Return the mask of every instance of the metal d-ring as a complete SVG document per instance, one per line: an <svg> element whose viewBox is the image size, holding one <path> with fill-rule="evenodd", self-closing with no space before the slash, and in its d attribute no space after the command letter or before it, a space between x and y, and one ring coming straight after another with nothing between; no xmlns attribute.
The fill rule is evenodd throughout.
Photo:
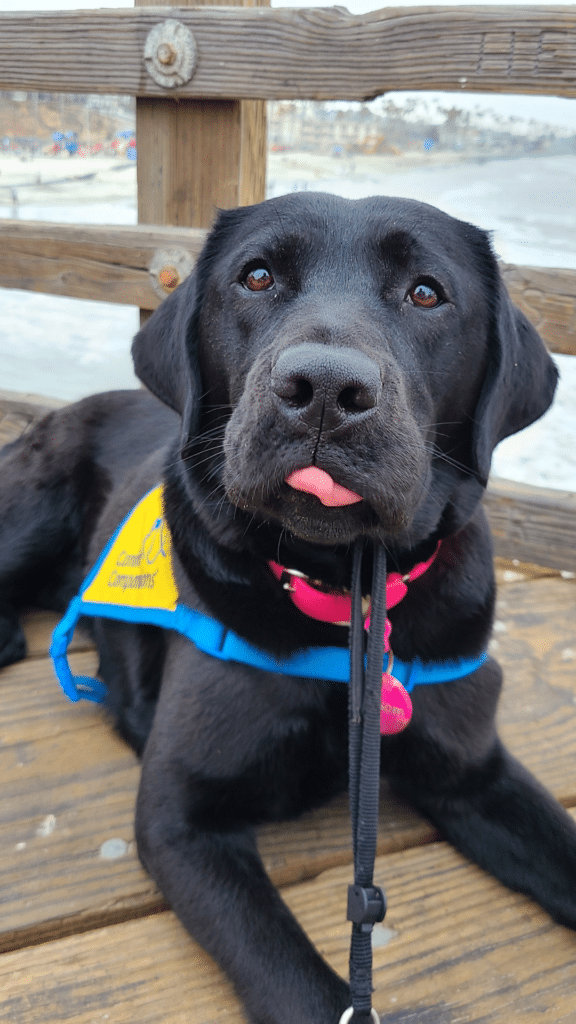
<svg viewBox="0 0 576 1024"><path fill-rule="evenodd" d="M347 1024L351 1019L354 1012L354 1007L349 1007L342 1015L340 1019L339 1024ZM376 1011L372 1006L371 1011L371 1017L374 1024L380 1024L380 1019Z"/></svg>

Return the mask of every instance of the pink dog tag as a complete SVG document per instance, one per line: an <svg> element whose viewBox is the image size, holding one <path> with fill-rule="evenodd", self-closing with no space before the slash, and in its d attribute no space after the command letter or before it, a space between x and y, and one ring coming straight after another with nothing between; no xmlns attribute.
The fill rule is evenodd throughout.
<svg viewBox="0 0 576 1024"><path fill-rule="evenodd" d="M410 696L400 682L388 673L384 673L382 677L382 686L380 706L380 731L382 735L392 735L400 732L409 724L412 714L412 704Z"/></svg>

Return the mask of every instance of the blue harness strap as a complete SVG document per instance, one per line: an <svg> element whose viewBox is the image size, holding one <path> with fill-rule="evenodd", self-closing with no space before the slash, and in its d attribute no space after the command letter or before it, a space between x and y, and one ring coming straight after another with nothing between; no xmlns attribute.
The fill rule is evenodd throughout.
<svg viewBox="0 0 576 1024"><path fill-rule="evenodd" d="M188 638L200 651L222 661L239 663L275 673L317 680L348 683L350 676L350 657L348 649L337 647L316 647L304 649L280 660L251 644L215 620L179 602L171 570L170 537L163 516L160 488L154 488L137 505L122 522L108 543L53 633L50 651L57 677L66 695L73 701L84 699L99 703L105 700L107 689L100 680L90 677L73 675L68 662L67 651L79 619L83 617L98 617L132 623L149 624L176 631ZM454 681L472 674L488 659L484 652L479 657L426 663L416 660L408 664L394 658L393 674L409 694L415 686Z"/></svg>
<svg viewBox="0 0 576 1024"><path fill-rule="evenodd" d="M76 596L71 602L63 618L54 631L50 651L57 677L65 693L74 702L82 698L101 703L105 699L106 687L99 680L89 677L73 675L68 664L67 650L79 619L84 616L94 616L135 623L146 623L177 631L185 636L201 651L219 660L244 664L260 669L286 675L328 681L349 683L350 657L347 649L336 647L315 647L306 649L280 660L251 644L215 620L180 603L174 611L159 609L140 609L83 602L81 596ZM438 662L424 663L417 659L409 663L394 659L393 673L409 694L416 686L454 681L470 675L483 665L488 655L484 653L477 657Z"/></svg>

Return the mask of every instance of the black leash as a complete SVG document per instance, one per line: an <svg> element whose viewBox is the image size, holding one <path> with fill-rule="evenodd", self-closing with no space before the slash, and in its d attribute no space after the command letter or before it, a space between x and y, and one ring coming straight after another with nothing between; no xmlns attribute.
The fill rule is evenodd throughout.
<svg viewBox="0 0 576 1024"><path fill-rule="evenodd" d="M361 571L364 543L359 539L354 548L352 583L352 603L350 633L349 754L350 801L354 859L354 884L348 887L348 918L352 923L350 966L351 1009L342 1016L340 1024L365 1024L379 1020L372 1006L372 948L371 941L373 925L385 919L386 903L383 890L372 883L376 850L379 803L380 753L380 703L383 671L386 615L386 554L383 545L375 545L374 556L370 620L366 653L366 669L364 665L365 634L362 610Z"/></svg>

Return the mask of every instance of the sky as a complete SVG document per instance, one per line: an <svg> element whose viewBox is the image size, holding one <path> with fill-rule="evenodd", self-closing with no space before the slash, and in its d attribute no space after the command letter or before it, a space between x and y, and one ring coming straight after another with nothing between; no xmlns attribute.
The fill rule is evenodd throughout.
<svg viewBox="0 0 576 1024"><path fill-rule="evenodd" d="M576 132L576 99L545 96L520 96L496 94L467 94L459 93L425 93L426 97L433 103L438 99L445 105L457 105L461 108L472 110L476 107L493 110L502 117L514 116L527 119L534 118L539 121ZM133 2L113 0L0 0L0 11L46 11L92 9L96 8L133 7ZM375 0L342 0L341 4L353 14L361 14L387 6ZM334 5L332 0L272 0L272 7L328 7ZM490 6L473 0L436 0L435 6ZM413 0L394 0L393 7L418 6ZM413 94L401 93L388 93L386 97L399 100ZM530 0L508 0L508 5L530 4ZM538 0L539 4L545 4L548 0Z"/></svg>

